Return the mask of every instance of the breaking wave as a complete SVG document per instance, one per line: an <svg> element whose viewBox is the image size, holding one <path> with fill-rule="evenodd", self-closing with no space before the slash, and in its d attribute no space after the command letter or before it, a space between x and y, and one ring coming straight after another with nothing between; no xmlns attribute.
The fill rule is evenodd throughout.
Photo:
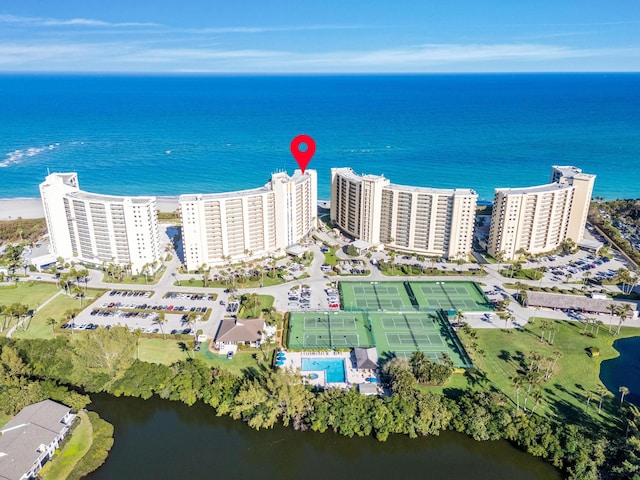
<svg viewBox="0 0 640 480"><path fill-rule="evenodd" d="M47 146L41 147L32 147L25 149L18 149L8 153L5 155L5 159L0 161L0 168L18 164L24 160L28 158L33 157L39 154L44 152L53 150L61 144L57 143L55 144L51 144Z"/></svg>

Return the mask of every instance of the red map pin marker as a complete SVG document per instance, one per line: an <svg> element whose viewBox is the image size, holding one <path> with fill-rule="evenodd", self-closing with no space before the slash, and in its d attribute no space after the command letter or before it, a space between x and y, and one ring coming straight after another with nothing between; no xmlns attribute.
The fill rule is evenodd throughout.
<svg viewBox="0 0 640 480"><path fill-rule="evenodd" d="M302 134L295 137L291 142L290 147L292 154L299 166L303 174L307 166L315 153L316 147L314 140L310 136ZM306 144L306 151L300 151L300 144Z"/></svg>

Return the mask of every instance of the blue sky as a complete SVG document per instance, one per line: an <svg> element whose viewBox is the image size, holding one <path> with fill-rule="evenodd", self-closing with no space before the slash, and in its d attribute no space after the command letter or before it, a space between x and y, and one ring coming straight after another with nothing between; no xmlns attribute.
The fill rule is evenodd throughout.
<svg viewBox="0 0 640 480"><path fill-rule="evenodd" d="M0 72L200 72L223 73L338 73L608 71L640 71L640 5L637 0L552 0L521 1L405 0L291 0L155 0L151 2L135 0L0 0Z"/></svg>

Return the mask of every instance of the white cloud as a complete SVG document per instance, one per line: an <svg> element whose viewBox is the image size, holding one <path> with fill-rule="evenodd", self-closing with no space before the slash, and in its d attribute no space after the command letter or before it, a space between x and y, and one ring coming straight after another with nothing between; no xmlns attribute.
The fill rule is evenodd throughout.
<svg viewBox="0 0 640 480"><path fill-rule="evenodd" d="M640 49L635 47L612 49L580 49L557 45L533 44L428 44L391 49L339 51L309 53L253 48L226 49L218 47L195 48L151 47L145 43L128 41L113 42L69 43L35 42L30 44L0 43L0 63L4 70L37 71L101 71L176 72L183 71L228 72L300 73L305 72L416 72L449 71L525 71L547 66L547 70L563 70L569 60L589 58L583 65L591 65L591 70L598 69L598 63L615 59L628 70L639 70Z"/></svg>
<svg viewBox="0 0 640 480"><path fill-rule="evenodd" d="M108 22L94 19L76 18L63 20L50 18L28 17L6 15L0 15L0 23L15 24L39 27L56 26L85 26L92 27L96 26L101 27L130 27L134 26L141 27L156 27L161 25L155 23L133 22Z"/></svg>

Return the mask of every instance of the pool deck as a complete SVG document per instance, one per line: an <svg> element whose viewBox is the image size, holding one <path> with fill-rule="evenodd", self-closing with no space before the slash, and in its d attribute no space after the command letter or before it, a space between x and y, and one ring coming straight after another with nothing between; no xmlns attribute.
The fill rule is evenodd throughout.
<svg viewBox="0 0 640 480"><path fill-rule="evenodd" d="M347 389L358 384L369 384L366 378L376 377L376 384L381 392L380 382L376 371L367 369L363 370L355 369L352 352L334 351L299 351L293 352L287 351L285 363L280 367L302 375L303 382L309 385L317 386L325 388L340 388ZM326 383L325 371L308 371L302 372L302 358L333 359L337 359L341 358L345 360L346 383ZM308 378L311 373L318 373L318 378L314 379Z"/></svg>

